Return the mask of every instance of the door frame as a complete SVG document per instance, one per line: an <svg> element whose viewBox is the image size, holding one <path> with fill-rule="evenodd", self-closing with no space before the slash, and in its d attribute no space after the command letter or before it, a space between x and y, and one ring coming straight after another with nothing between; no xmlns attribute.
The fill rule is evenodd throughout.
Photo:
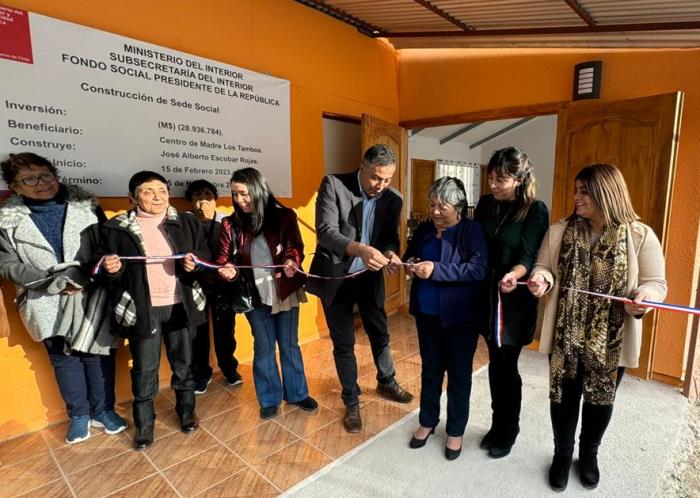
<svg viewBox="0 0 700 498"><path fill-rule="evenodd" d="M554 115L561 116L562 111L574 104L573 100L552 102L492 109L487 109L456 114L400 121L399 125L406 129L451 125L479 121L519 118L531 116ZM658 375L653 372L653 359L655 354L656 344L652 341L649 352L650 358L649 370L643 378L649 378L670 384L677 385L678 381L662 375ZM685 375L685 390L690 391L688 378L693 366L690 362L695 359L689 355ZM700 333L697 327L692 327L691 332L691 344L695 344ZM668 236L662 242L662 247L665 256L667 253ZM560 123L557 122L557 150L559 147ZM558 170L555 161L554 183L557 184L557 174ZM535 341L529 347L536 350L539 342ZM669 215L667 214L665 224L669 223Z"/></svg>

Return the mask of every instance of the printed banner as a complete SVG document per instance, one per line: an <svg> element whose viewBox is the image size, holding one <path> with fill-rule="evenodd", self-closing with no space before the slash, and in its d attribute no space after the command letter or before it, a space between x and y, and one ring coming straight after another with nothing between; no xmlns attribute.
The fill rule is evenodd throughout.
<svg viewBox="0 0 700 498"><path fill-rule="evenodd" d="M65 183L77 184L101 196L126 196L128 178L137 171L147 169L158 171L171 181L173 195L183 197L187 182L204 177L227 194L231 174L235 169L252 166L262 170L277 197L291 197L290 126L289 81L143 42L0 5L0 156L5 159L7 154L28 151L38 153L54 161Z"/></svg>

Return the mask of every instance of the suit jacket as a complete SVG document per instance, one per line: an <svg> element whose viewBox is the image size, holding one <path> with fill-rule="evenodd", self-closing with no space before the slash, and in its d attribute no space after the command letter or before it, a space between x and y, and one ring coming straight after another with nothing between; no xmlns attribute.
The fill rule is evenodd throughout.
<svg viewBox="0 0 700 498"><path fill-rule="evenodd" d="M361 240L362 228L363 200L357 170L351 173L325 176L320 184L316 205L316 219L317 245L310 269L311 273L324 276L341 276L347 273L354 258L347 255L345 251L351 242ZM374 224L370 236L370 245L382 252L391 251L399 253L399 240L398 229L403 199L398 191L390 187L377 198L374 219ZM311 278L306 283L307 291L319 297L327 304L331 303L342 281ZM373 272L369 279L377 306L384 304L384 287L383 272Z"/></svg>

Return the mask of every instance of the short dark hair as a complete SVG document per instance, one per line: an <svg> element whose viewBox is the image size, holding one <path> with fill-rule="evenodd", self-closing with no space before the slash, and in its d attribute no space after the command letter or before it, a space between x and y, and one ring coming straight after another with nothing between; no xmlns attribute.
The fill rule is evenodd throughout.
<svg viewBox="0 0 700 498"><path fill-rule="evenodd" d="M160 181L169 187L169 183L163 176L158 173L153 171L144 170L136 173L131 177L128 184L129 192L133 197L136 193L136 189L142 184L148 181L152 180L156 180Z"/></svg>
<svg viewBox="0 0 700 498"><path fill-rule="evenodd" d="M204 179L199 179L190 183L187 187L185 194L188 201L192 202L193 195L202 190L206 189L212 192L215 199L218 199L218 192L216 186L210 182Z"/></svg>
<svg viewBox="0 0 700 498"><path fill-rule="evenodd" d="M367 168L388 166L396 163L396 158L394 152L387 145L381 144L375 144L366 150L363 156L362 163Z"/></svg>
<svg viewBox="0 0 700 498"><path fill-rule="evenodd" d="M0 164L3 179L8 185L12 183L20 169L28 168L33 165L46 167L49 171L55 175L58 175L58 171L51 161L42 156L29 152L24 152L16 154L9 154L9 158L4 161Z"/></svg>

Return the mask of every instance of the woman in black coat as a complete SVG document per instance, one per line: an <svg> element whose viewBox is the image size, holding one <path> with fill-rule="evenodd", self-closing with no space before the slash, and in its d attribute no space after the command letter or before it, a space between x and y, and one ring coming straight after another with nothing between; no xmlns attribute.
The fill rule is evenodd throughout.
<svg viewBox="0 0 700 498"><path fill-rule="evenodd" d="M535 263L538 249L549 224L547 205L535 198L535 181L532 164L524 152L514 146L495 151L487 167L492 194L483 196L476 207L475 220L480 223L485 233L488 249L488 271L482 295L485 300L482 309L482 331L486 335L489 352L489 380L492 402L492 426L482 441L481 448L489 450L489 457L500 458L508 455L519 433L519 418L522 396L522 383L517 364L522 347L532 342L535 327L537 303L525 286L518 286L517 281L526 279ZM500 334L496 334L495 325L499 290L502 302L502 325Z"/></svg>

